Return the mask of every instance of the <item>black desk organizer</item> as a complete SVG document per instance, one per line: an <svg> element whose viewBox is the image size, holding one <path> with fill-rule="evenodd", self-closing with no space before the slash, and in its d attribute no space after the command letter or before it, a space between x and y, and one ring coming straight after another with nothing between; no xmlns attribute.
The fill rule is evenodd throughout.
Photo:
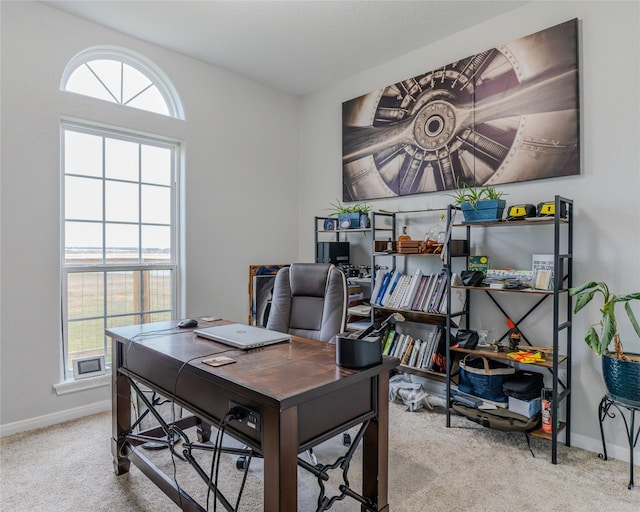
<svg viewBox="0 0 640 512"><path fill-rule="evenodd" d="M602 399L599 406L599 416L600 430L603 447L603 454L599 454L600 459L607 460L607 456L606 445L603 427L603 422L607 417L611 418L615 418L616 414L610 411L612 406L617 409L624 422L630 450L630 478L628 486L629 491L634 488L634 449L640 435L640 425L635 430L635 415L636 411L640 411L640 407L620 400L613 399L609 395L605 395ZM628 423L622 408L626 409L630 415Z"/></svg>
<svg viewBox="0 0 640 512"><path fill-rule="evenodd" d="M363 339L356 339L338 335L336 338L336 363L340 366L352 369L357 369L364 368L382 363L382 351L381 342L382 336L367 337Z"/></svg>

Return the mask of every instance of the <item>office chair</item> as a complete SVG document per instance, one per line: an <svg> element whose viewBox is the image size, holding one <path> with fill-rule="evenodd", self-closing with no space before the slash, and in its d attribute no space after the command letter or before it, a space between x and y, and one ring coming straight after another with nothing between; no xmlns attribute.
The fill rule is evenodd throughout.
<svg viewBox="0 0 640 512"><path fill-rule="evenodd" d="M318 263L295 263L288 267L281 268L276 275L271 306L266 328L320 341L329 342L331 338L345 330L348 298L346 276L332 264Z"/></svg>
<svg viewBox="0 0 640 512"><path fill-rule="evenodd" d="M275 279L270 310L266 328L272 330L328 343L335 335L345 331L348 300L348 289L345 274L332 264L320 263L294 263L279 270ZM241 455L236 462L237 469L243 469L247 459ZM351 442L349 434L343 433L343 442L346 446ZM318 462L311 448L308 453L316 466Z"/></svg>

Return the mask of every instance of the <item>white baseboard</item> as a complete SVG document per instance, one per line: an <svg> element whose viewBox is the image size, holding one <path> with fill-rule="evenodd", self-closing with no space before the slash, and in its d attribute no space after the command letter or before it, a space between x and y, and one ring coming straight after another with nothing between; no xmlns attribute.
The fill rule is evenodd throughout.
<svg viewBox="0 0 640 512"><path fill-rule="evenodd" d="M11 435L17 433L45 427L66 421L76 419L93 414L106 411L111 409L111 400L106 400L83 406L33 418L19 421L3 425L0 425L0 437Z"/></svg>
<svg viewBox="0 0 640 512"><path fill-rule="evenodd" d="M600 439L594 439L573 433L571 435L571 445L575 447L579 448L599 454L603 454L602 443ZM607 457L629 462L630 460L630 450L628 444L627 446L615 445L607 441ZM640 465L640 447L636 447L634 450L634 466Z"/></svg>

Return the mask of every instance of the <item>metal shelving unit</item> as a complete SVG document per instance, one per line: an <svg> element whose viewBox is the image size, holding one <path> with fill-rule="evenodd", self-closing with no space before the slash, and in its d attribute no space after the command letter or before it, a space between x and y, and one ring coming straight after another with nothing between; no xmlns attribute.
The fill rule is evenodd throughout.
<svg viewBox="0 0 640 512"><path fill-rule="evenodd" d="M523 335L523 341L532 346L519 325L534 311L551 301L551 316L550 321L552 333L551 359L543 364L531 365L526 366L539 366L551 373L552 379L551 413L553 418L551 434L540 430L533 431L532 435L551 439L551 462L557 464L557 451L558 435L560 431L565 430L565 444L570 447L571 382L572 299L568 292L573 282L572 262L573 258L573 201L559 196L555 196L555 214L547 219L530 222L525 220L511 221L481 222L453 224L455 206L449 206L447 219L449 228L464 230L470 248L472 233L478 227L489 229L512 229L516 231L524 226L536 226L536 229L553 229L553 253L554 267L553 288L549 290L526 290L494 289L486 287L462 287L466 293L466 305L463 311L451 311L451 287L452 266L456 257L448 251L446 267L448 276L447 282L448 292L446 323L447 347L446 402L451 405L452 367L456 355L471 352L495 359L508 359L505 353L498 353L487 350L475 350L451 349L451 328L463 323L468 328L473 328L471 321L471 307L473 302L481 298L476 295L483 295L491 300L501 314L509 318L505 299L513 294L526 295L531 297L532 304L528 311L513 323ZM565 422L557 422L560 404L565 403ZM446 426L450 427L451 408L446 411ZM560 295L566 294L565 304L561 305ZM559 378L561 369L567 374L564 379ZM500 341L508 336L508 329ZM468 261L468 256L458 256L464 258Z"/></svg>

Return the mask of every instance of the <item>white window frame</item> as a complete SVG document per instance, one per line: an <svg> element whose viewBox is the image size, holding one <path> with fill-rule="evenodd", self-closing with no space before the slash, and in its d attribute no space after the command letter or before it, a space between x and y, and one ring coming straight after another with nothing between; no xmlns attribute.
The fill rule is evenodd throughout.
<svg viewBox="0 0 640 512"><path fill-rule="evenodd" d="M179 180L183 148L181 142L161 137L108 127L103 124L87 123L64 119L61 123L60 136L61 158L60 171L61 181L61 206L60 210L61 244L60 242L62 321L63 330L62 343L62 363L64 380L73 379L68 347L68 320L67 287L68 275L72 273L89 272L103 273L105 281L109 271L171 270L172 279L171 308L171 318L175 319L180 303L180 253ZM172 149L171 204L171 263L154 263L142 262L127 264L112 264L103 262L99 264L66 264L65 252L65 174L64 158L65 144L64 135L66 130L70 130L93 135ZM102 317L105 327L109 318L121 316L131 316L131 314L107 315L106 301ZM103 346L107 357L108 340L105 335ZM103 154L103 173L101 178L103 185L106 180L104 174L104 151ZM103 217L101 223L104 229L105 220L104 215L105 205L103 201ZM103 293L107 293L106 282ZM110 370L110 362L106 368Z"/></svg>

